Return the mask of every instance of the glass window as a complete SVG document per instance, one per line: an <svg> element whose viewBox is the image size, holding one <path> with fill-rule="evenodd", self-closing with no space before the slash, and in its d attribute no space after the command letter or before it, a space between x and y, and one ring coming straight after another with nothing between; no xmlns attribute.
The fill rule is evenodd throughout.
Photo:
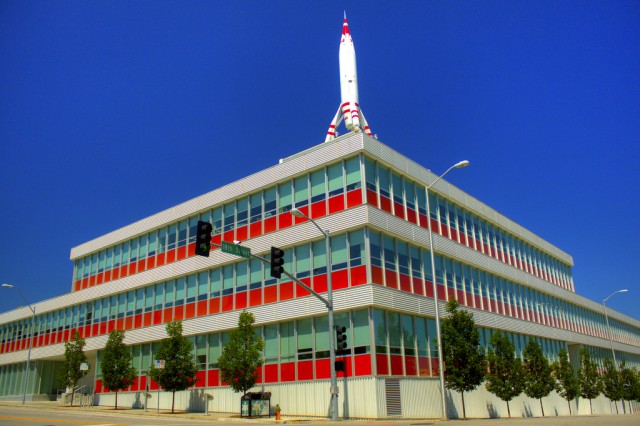
<svg viewBox="0 0 640 426"><path fill-rule="evenodd" d="M372 265L380 267L382 266L382 256L381 241L381 237L379 233L373 231L369 231L370 252L371 260Z"/></svg>
<svg viewBox="0 0 640 426"><path fill-rule="evenodd" d="M250 289L256 289L261 288L262 284L263 271L262 270L262 262L257 259L250 259Z"/></svg>
<svg viewBox="0 0 640 426"><path fill-rule="evenodd" d="M346 238L346 234L336 236L330 238L331 242L332 269L332 270L336 270L345 269L347 266L347 257Z"/></svg>
<svg viewBox="0 0 640 426"><path fill-rule="evenodd" d="M403 205L404 203L404 198L402 180L400 176L395 173L391 172L392 178L392 182L393 196L394 202Z"/></svg>
<svg viewBox="0 0 640 426"><path fill-rule="evenodd" d="M311 173L311 202L314 203L325 199L326 192L325 185L325 174L324 169Z"/></svg>
<svg viewBox="0 0 640 426"><path fill-rule="evenodd" d="M174 223L173 225L170 225L167 236L167 250L171 250L175 249L176 245L176 239L177 227ZM124 261L123 259L123 263L125 263Z"/></svg>
<svg viewBox="0 0 640 426"><path fill-rule="evenodd" d="M211 293L211 298L215 298L220 297L221 293L221 286L222 286L221 282L220 269L215 269L210 272Z"/></svg>
<svg viewBox="0 0 640 426"><path fill-rule="evenodd" d="M248 280L248 261L243 261L236 264L236 292L241 292L247 290Z"/></svg>
<svg viewBox="0 0 640 426"><path fill-rule="evenodd" d="M226 265L222 268L223 270L223 286L222 295L228 295L233 293L233 286L234 278L233 273L234 265Z"/></svg>
<svg viewBox="0 0 640 426"><path fill-rule="evenodd" d="M387 312L389 332L389 336L390 354L402 354L402 327L400 319L400 314L393 312Z"/></svg>
<svg viewBox="0 0 640 426"><path fill-rule="evenodd" d="M312 322L311 318L305 318L307 319L297 320L297 328L298 334L297 338L298 342L298 360L312 359L313 355Z"/></svg>
<svg viewBox="0 0 640 426"><path fill-rule="evenodd" d="M310 245L303 245L295 248L295 253L296 266L295 268L297 278L304 278L310 276L311 263L310 258Z"/></svg>
<svg viewBox="0 0 640 426"><path fill-rule="evenodd" d="M390 185L389 170L382 166L378 166L378 175L380 194L390 199Z"/></svg>
<svg viewBox="0 0 640 426"><path fill-rule="evenodd" d="M416 356L416 351L415 346L416 346L413 320L413 316L403 314L401 315L402 329L402 334L404 350L404 354L407 356Z"/></svg>
<svg viewBox="0 0 640 426"><path fill-rule="evenodd" d="M208 299L209 289L209 272L202 272L198 274L198 283L197 298L199 301Z"/></svg>
<svg viewBox="0 0 640 426"><path fill-rule="evenodd" d="M312 244L313 256L313 271L314 275L326 274L327 271L326 266L326 245L325 240L320 240L322 241L317 241Z"/></svg>
<svg viewBox="0 0 640 426"><path fill-rule="evenodd" d="M187 289L186 294L187 300L186 298L186 303L191 303L195 302L197 294L196 279L197 275L194 274L187 277Z"/></svg>
<svg viewBox="0 0 640 426"><path fill-rule="evenodd" d="M396 254L393 239L387 236L383 236L384 246L384 261L385 269L392 271L396 271L396 261L395 256Z"/></svg>
<svg viewBox="0 0 640 426"><path fill-rule="evenodd" d="M164 303L165 308L172 307L174 302L175 302L175 282L176 281L173 280L166 282L165 287L165 305Z"/></svg>
<svg viewBox="0 0 640 426"><path fill-rule="evenodd" d="M376 170L377 168L375 163L369 158L365 158L365 172L367 189L377 193L376 178Z"/></svg>
<svg viewBox="0 0 640 426"><path fill-rule="evenodd" d="M153 232L148 235L148 256L151 257L156 255L157 241L157 232Z"/></svg>
<svg viewBox="0 0 640 426"><path fill-rule="evenodd" d="M364 229L359 231L349 233L349 248L350 266L353 267L361 265L365 256L364 233Z"/></svg>
<svg viewBox="0 0 640 426"><path fill-rule="evenodd" d="M413 210L415 210L415 195L414 184L411 182L405 180L405 184L406 202L407 207Z"/></svg>
<svg viewBox="0 0 640 426"><path fill-rule="evenodd" d="M250 200L251 207L250 218L250 222L253 223L262 220L262 193L259 193L251 195Z"/></svg>
<svg viewBox="0 0 640 426"><path fill-rule="evenodd" d="M249 201L247 197L240 199L237 203L237 227L244 226L248 224L248 201Z"/></svg>
<svg viewBox="0 0 640 426"><path fill-rule="evenodd" d="M185 277L180 277L176 282L176 287L175 285L176 290L175 303L176 306L180 306L184 304L185 297L185 293L186 281Z"/></svg>
<svg viewBox="0 0 640 426"><path fill-rule="evenodd" d="M353 311L353 335L354 339L353 346L353 353L357 354L370 353L370 343L369 322L368 309L360 309L362 310Z"/></svg>
<svg viewBox="0 0 640 426"><path fill-rule="evenodd" d="M327 171L328 175L328 181L329 197L337 195L342 194L344 190L343 177L342 163L338 163L328 167Z"/></svg>
<svg viewBox="0 0 640 426"><path fill-rule="evenodd" d="M347 192L361 187L360 164L359 156L354 158L350 159L345 162L346 174L346 186Z"/></svg>
<svg viewBox="0 0 640 426"><path fill-rule="evenodd" d="M278 326L279 325L275 324L264 326L264 352L265 364L270 364L278 362L279 349L278 348Z"/></svg>
<svg viewBox="0 0 640 426"><path fill-rule="evenodd" d="M294 361L295 357L295 347L296 349L295 341L294 324L293 320L288 322L282 323L280 325L280 354L281 362L289 362Z"/></svg>
<svg viewBox="0 0 640 426"><path fill-rule="evenodd" d="M220 335L219 333L215 333L208 336L208 358L209 368L212 369L218 368L218 360L221 354Z"/></svg>
<svg viewBox="0 0 640 426"><path fill-rule="evenodd" d="M409 275L409 267L408 248L406 243L402 242L398 242L397 247L398 256L399 272L405 275Z"/></svg>
<svg viewBox="0 0 640 426"><path fill-rule="evenodd" d="M308 179L307 174L303 176L299 177L294 180L295 193L294 197L295 205L296 207L300 207L304 206L308 204L309 193L308 188Z"/></svg>
<svg viewBox="0 0 640 426"><path fill-rule="evenodd" d="M224 206L224 226L223 228L224 232L230 231L230 230L234 229L235 225L235 203L230 203Z"/></svg>
<svg viewBox="0 0 640 426"><path fill-rule="evenodd" d="M276 187L265 190L264 195L264 215L265 219L274 216L276 213Z"/></svg>
<svg viewBox="0 0 640 426"><path fill-rule="evenodd" d="M373 313L373 318L375 339L376 349L376 353L384 354L388 353L387 347L387 343L386 320L385 312L374 308Z"/></svg>
<svg viewBox="0 0 640 426"><path fill-rule="evenodd" d="M292 193L291 182L287 182L278 186L279 202L279 213L287 212L291 210L292 200Z"/></svg>
<svg viewBox="0 0 640 426"><path fill-rule="evenodd" d="M329 335L328 318L326 315L321 317L317 317L314 319L315 327L315 341L316 359L325 358L329 358Z"/></svg>
<svg viewBox="0 0 640 426"><path fill-rule="evenodd" d="M216 235L221 233L222 232L223 218L223 212L222 208L217 208L213 210L212 227L212 235Z"/></svg>

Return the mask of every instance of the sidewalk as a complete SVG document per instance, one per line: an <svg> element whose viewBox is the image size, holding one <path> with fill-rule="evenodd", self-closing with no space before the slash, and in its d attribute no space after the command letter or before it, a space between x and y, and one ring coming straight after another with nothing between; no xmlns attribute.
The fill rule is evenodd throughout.
<svg viewBox="0 0 640 426"><path fill-rule="evenodd" d="M451 420L445 423L439 419L397 419L340 420L338 423L360 425L366 424L385 425L437 425L441 426L445 424L466 426L535 426L539 425L552 426L635 426L640 425L640 413L623 415L567 416L556 416L524 418L520 417L488 419ZM32 401L25 404L25 409L95 411L103 414L116 416L122 414L165 418L169 416L199 421L229 423L241 422L291 424L304 424L309 425L334 423L325 418L285 417L280 421L276 421L274 417L259 417L249 418L227 413L210 412L208 416L203 413L192 413L177 411L173 414L168 410L158 410L151 408L147 411L140 409L122 408L117 410L109 406L90 406L84 407L64 405L57 401ZM22 407L21 401L0 401L0 406Z"/></svg>

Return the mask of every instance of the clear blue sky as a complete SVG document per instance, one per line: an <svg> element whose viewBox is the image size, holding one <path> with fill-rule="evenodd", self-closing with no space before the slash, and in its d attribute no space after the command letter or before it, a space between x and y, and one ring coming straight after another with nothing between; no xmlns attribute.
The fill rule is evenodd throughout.
<svg viewBox="0 0 640 426"><path fill-rule="evenodd" d="M72 247L277 163L279 159L320 143L339 104L338 50L345 4L357 54L361 106L372 128L382 142L438 173L459 160L469 159L473 166L450 173L447 180L575 257L574 278L577 292L598 302L617 289L628 288L631 292L611 298L610 307L640 319L640 226L640 1L554 1L409 1L405 2L183 1L2 1L0 10L0 281L20 285L29 301L38 301L70 291L73 266L68 257ZM23 304L16 290L4 290L0 299L0 312Z"/></svg>

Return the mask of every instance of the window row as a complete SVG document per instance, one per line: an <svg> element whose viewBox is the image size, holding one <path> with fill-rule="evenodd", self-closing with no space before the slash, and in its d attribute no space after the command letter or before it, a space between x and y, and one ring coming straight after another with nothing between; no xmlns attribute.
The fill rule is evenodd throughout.
<svg viewBox="0 0 640 426"><path fill-rule="evenodd" d="M574 290L570 266L547 254L500 228L431 191L427 202L425 186L404 177L389 168L366 157L365 162L365 174L367 194L367 202L406 220L427 227L427 204L429 204L431 221L434 231L467 246L569 290Z"/></svg>
<svg viewBox="0 0 640 426"><path fill-rule="evenodd" d="M162 253L177 251L173 259L185 258L186 254L186 246L195 241L196 227L199 219L213 224L213 236L226 233L236 229L243 229L243 235L238 234L224 239L228 241L242 240L276 230L275 225L265 224L263 229L262 222L279 214L288 212L294 207L303 209L311 204L319 206L313 217L327 214L326 200L336 197L343 198L345 193L361 188L360 157L355 157L318 170L214 208L154 231L85 257L75 260L74 277L78 280L126 265L133 264ZM291 225L293 219L286 215ZM337 203L344 208L344 203Z"/></svg>
<svg viewBox="0 0 640 426"><path fill-rule="evenodd" d="M608 338L605 317L599 312L589 310L488 272L460 262L454 259L436 254L435 259L436 278L438 285L438 299L445 300L454 297L460 304L516 318L604 338ZM430 251L381 233L371 230L368 234L372 282L412 293L433 297ZM610 321L613 340L634 345L640 344L640 329L618 321Z"/></svg>

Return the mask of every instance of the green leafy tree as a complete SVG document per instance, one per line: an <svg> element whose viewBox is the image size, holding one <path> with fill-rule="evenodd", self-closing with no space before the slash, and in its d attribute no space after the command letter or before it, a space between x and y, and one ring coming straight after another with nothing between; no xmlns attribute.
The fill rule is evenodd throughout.
<svg viewBox="0 0 640 426"><path fill-rule="evenodd" d="M132 363L133 358L130 349L124 343L125 332L120 330L113 330L110 334L104 350L101 365L104 386L109 390L115 392L115 408L117 411L118 405L118 392L127 389L137 378L138 374Z"/></svg>
<svg viewBox="0 0 640 426"><path fill-rule="evenodd" d="M616 401L623 399L623 388L620 373L611 359L607 358L604 361L604 371L601 377L603 386L603 394L616 405L616 414L618 414L618 409Z"/></svg>
<svg viewBox="0 0 640 426"><path fill-rule="evenodd" d="M78 332L75 332L73 338L65 343L64 361L62 367L58 373L58 381L61 386L72 389L71 406L73 406L73 404L75 393L75 388L79 380L87 374L88 370L82 371L81 368L81 364L86 363L87 359L83 350L86 343L84 338L82 338Z"/></svg>
<svg viewBox="0 0 640 426"><path fill-rule="evenodd" d="M596 362L592 360L588 351L585 347L580 350L578 377L580 388L580 395L582 398L589 399L590 403L590 411L593 415L592 404L592 399L595 398L602 393L602 384L600 376L597 370L597 366Z"/></svg>
<svg viewBox="0 0 640 426"><path fill-rule="evenodd" d="M544 355L537 341L530 338L523 352L523 361L525 384L524 393L531 398L539 399L541 410L544 418L544 411L542 399L550 394L555 389L555 382L552 376L552 369L547 359Z"/></svg>
<svg viewBox="0 0 640 426"><path fill-rule="evenodd" d="M245 310L240 313L238 324L238 328L233 330L229 334L229 341L223 348L221 355L218 360L218 364L221 378L224 382L229 383L234 392L242 392L244 396L248 390L254 386L257 380L257 374L258 368L263 364L262 353L264 346L264 342L257 334L254 328L255 318L253 314Z"/></svg>
<svg viewBox="0 0 640 426"><path fill-rule="evenodd" d="M489 365L489 370L486 376L487 383L486 389L507 403L508 415L511 418L510 411L509 401L521 394L524 389L525 384L522 363L515 353L515 348L505 333L496 332L491 336L490 341L492 348L490 348L487 357Z"/></svg>
<svg viewBox="0 0 640 426"><path fill-rule="evenodd" d="M178 321L173 321L166 324L166 329L168 337L162 340L158 351L154 356L154 360L164 360L164 368L156 368L152 365L149 371L149 376L161 386L164 390L172 392L172 413L174 413L175 399L175 392L185 390L194 385L196 380L197 367L192 352L193 346L189 339L182 335L182 322Z"/></svg>
<svg viewBox="0 0 640 426"><path fill-rule="evenodd" d="M625 361L623 361L620 368L620 374L623 391L623 399L629 402L629 408L631 413L631 401L636 401L640 400L640 378L638 375L638 371L634 368L632 369L627 367ZM625 410L626 413L626 407Z"/></svg>
<svg viewBox="0 0 640 426"><path fill-rule="evenodd" d="M445 310L451 315L442 320L442 338L444 362L445 369L444 374L446 388L454 390L461 393L463 417L466 421L466 411L464 397L464 392L472 391L483 382L485 370L485 356L480 344L480 336L471 313L466 311L459 310L459 303L454 299L450 299Z"/></svg>
<svg viewBox="0 0 640 426"><path fill-rule="evenodd" d="M556 389L559 395L565 399L568 403L570 415L571 415L571 401L577 397L579 393L579 382L572 365L569 360L567 351L565 349L561 349L558 354L559 360L553 363L552 369L554 378L556 382Z"/></svg>

